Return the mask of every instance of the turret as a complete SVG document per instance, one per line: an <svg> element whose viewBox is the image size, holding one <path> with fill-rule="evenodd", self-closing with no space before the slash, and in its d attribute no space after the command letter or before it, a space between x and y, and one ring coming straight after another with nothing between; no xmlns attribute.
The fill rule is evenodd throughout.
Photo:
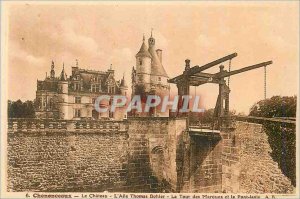
<svg viewBox="0 0 300 199"><path fill-rule="evenodd" d="M126 96L127 96L127 93L128 87L125 80L124 74L123 73L123 77L121 81L120 86L121 95Z"/></svg>
<svg viewBox="0 0 300 199"><path fill-rule="evenodd" d="M64 65L63 63L63 68L60 75L58 83L58 97L59 99L58 104L60 115L60 119L71 119L69 118L68 117L68 85L67 76L64 70Z"/></svg>
<svg viewBox="0 0 300 199"><path fill-rule="evenodd" d="M139 51L136 55L136 72L137 76L136 83L139 84L150 84L151 63L152 56L151 56L145 43L145 35L143 38L143 42Z"/></svg>

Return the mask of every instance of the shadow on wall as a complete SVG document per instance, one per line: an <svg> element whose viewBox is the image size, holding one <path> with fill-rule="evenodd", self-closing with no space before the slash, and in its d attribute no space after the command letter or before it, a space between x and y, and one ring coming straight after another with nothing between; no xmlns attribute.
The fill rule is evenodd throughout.
<svg viewBox="0 0 300 199"><path fill-rule="evenodd" d="M191 169L189 178L191 178L191 176L196 175L199 173L203 175L204 179L210 179L213 174L213 172L212 174L213 169L206 169L209 167L206 165L213 165L217 163L219 158L214 150L217 145L219 142L219 140L210 140L206 138L194 136L190 138L192 138L191 149L191 158L190 156L191 162Z"/></svg>
<svg viewBox="0 0 300 199"><path fill-rule="evenodd" d="M222 169L221 154L221 150L222 150L220 145L218 145L221 137L213 139L205 137L191 136L190 157L190 170L188 178L190 182L190 190L194 192L204 192L202 191L211 192L220 192L221 190Z"/></svg>
<svg viewBox="0 0 300 199"><path fill-rule="evenodd" d="M293 186L296 187L296 133L296 129L295 125L290 125L285 123L265 122L263 126L268 136L268 141L271 147L272 151L270 155L274 161L278 163L279 167L284 175L288 177L291 181Z"/></svg>

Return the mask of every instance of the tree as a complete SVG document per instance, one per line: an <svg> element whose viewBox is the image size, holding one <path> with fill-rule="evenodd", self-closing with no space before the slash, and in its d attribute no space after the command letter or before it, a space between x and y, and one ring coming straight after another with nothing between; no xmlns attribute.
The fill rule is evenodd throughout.
<svg viewBox="0 0 300 199"><path fill-rule="evenodd" d="M24 104L21 100L13 101L9 100L8 103L8 117L11 118L33 118L35 117L34 102L29 100L25 101Z"/></svg>
<svg viewBox="0 0 300 199"><path fill-rule="evenodd" d="M262 100L256 103L251 107L249 115L251 116L264 117L296 117L296 111L297 97L295 96L274 96L269 99Z"/></svg>

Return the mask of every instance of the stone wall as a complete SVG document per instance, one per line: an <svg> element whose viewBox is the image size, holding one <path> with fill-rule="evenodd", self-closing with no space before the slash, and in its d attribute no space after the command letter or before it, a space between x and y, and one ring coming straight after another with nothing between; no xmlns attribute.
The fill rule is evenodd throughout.
<svg viewBox="0 0 300 199"><path fill-rule="evenodd" d="M180 192L199 193L220 193L222 190L222 160L221 162L222 143L221 136L212 136L208 134L201 132L191 134L191 130L185 137L183 147L182 145L181 150L182 157L180 158L183 162L182 174L181 179Z"/></svg>
<svg viewBox="0 0 300 199"><path fill-rule="evenodd" d="M222 156L223 178L222 176L223 191L233 193L293 193L294 189L289 179L282 172L279 167L277 162L272 159L271 155L272 149L271 149L267 133L264 130L262 125L253 123L243 122L237 122L235 130L228 130L223 132L223 151Z"/></svg>
<svg viewBox="0 0 300 199"><path fill-rule="evenodd" d="M276 162L271 156L272 148L272 141L261 125L247 122L236 122L236 128L222 128L220 132L192 133L186 129L186 119L181 119L145 117L141 118L131 118L126 121L61 121L39 120L10 120L8 134L8 191L72 191L151 192L199 192L212 193L216 192L241 193L292 193L294 189L289 178L284 175Z"/></svg>
<svg viewBox="0 0 300 199"><path fill-rule="evenodd" d="M8 190L11 191L103 191L107 190L110 191L124 190L126 187L126 180L125 175L127 171L124 166L127 164L127 133L115 131L106 133L77 133L73 132L69 133L54 132L50 133L19 133L9 134L8 139Z"/></svg>
<svg viewBox="0 0 300 199"><path fill-rule="evenodd" d="M178 166L180 166L179 162L182 162L182 166L177 172L182 174L178 178L180 192L221 193L221 192L232 193L293 193L294 189L290 179L284 175L277 162L272 156L272 151L273 139L270 139L270 134L266 132L261 124L237 121L234 128L222 128L219 133L220 139L218 139L211 134L202 132L194 133L190 129L189 134L183 134L181 140L182 144L178 146Z"/></svg>
<svg viewBox="0 0 300 199"><path fill-rule="evenodd" d="M129 154L128 171L129 174L128 181L131 187L133 187L135 192L174 192L177 188L177 162L176 164L177 152L176 150L179 143L180 137L186 128L186 121L183 119L179 120L166 118L134 118L129 121L130 123L128 131L129 139L128 139L130 155Z"/></svg>
<svg viewBox="0 0 300 199"><path fill-rule="evenodd" d="M134 118L125 122L103 121L64 121L42 120L10 120L8 134L8 191L90 191L154 192L175 191L177 187L177 166L176 162L177 154L176 150L181 134L186 128L186 121L166 118Z"/></svg>

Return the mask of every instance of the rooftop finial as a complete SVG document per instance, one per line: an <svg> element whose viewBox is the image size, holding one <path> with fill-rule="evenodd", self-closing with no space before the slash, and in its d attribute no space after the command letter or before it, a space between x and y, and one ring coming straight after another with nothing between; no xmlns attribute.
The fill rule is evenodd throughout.
<svg viewBox="0 0 300 199"><path fill-rule="evenodd" d="M54 69L54 61L52 59L51 69Z"/></svg>
<svg viewBox="0 0 300 199"><path fill-rule="evenodd" d="M50 77L53 78L55 77L54 64L53 59L52 61L50 75Z"/></svg>
<svg viewBox="0 0 300 199"><path fill-rule="evenodd" d="M64 61L63 63L63 68L61 72L60 79L61 81L65 81L67 78L67 77L64 70Z"/></svg>
<svg viewBox="0 0 300 199"><path fill-rule="evenodd" d="M153 34L153 28L151 28L151 37L153 36L152 32Z"/></svg>
<svg viewBox="0 0 300 199"><path fill-rule="evenodd" d="M145 34L143 34L143 43L145 40Z"/></svg>
<svg viewBox="0 0 300 199"><path fill-rule="evenodd" d="M76 59L76 67L78 67L78 59Z"/></svg>
<svg viewBox="0 0 300 199"><path fill-rule="evenodd" d="M110 70L112 70L112 64L110 64Z"/></svg>

